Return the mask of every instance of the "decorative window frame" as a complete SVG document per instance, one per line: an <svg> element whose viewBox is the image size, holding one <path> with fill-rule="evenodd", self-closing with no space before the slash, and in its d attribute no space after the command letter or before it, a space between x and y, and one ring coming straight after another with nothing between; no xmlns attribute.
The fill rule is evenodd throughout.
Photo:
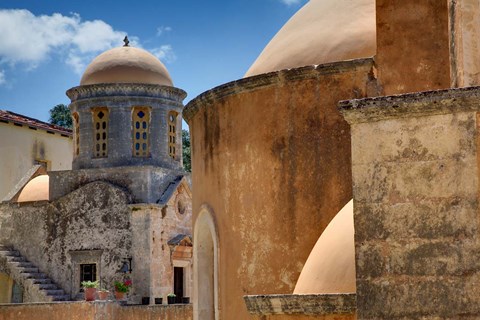
<svg viewBox="0 0 480 320"><path fill-rule="evenodd" d="M132 143L132 157L146 158L151 156L150 150L151 148L151 108L144 106L133 106L131 114L131 121ZM138 114L143 112L143 116Z"/></svg>
<svg viewBox="0 0 480 320"><path fill-rule="evenodd" d="M80 136L79 132L80 132L79 126L80 118L79 114L76 112L75 111L72 115L73 124L74 134L74 156L78 156L80 152Z"/></svg>
<svg viewBox="0 0 480 320"><path fill-rule="evenodd" d="M71 284L71 297L74 298L80 293L81 286L80 281L80 264L96 264L96 271L97 281L101 278L102 273L101 258L104 250L79 250L77 251L69 251L70 256L72 265Z"/></svg>
<svg viewBox="0 0 480 320"><path fill-rule="evenodd" d="M91 109L92 111L93 143L93 158L108 158L108 141L109 133L108 135L109 125L109 109L106 107L96 107ZM104 116L101 117L99 116L100 112L104 112Z"/></svg>
<svg viewBox="0 0 480 320"><path fill-rule="evenodd" d="M168 113L167 117L168 137L168 154L171 158L175 160L177 157L178 150L177 149L177 128L178 112L172 110Z"/></svg>

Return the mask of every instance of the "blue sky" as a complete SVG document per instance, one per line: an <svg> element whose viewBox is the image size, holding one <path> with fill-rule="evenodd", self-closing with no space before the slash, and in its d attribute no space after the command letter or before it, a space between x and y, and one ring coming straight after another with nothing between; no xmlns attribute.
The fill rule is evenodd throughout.
<svg viewBox="0 0 480 320"><path fill-rule="evenodd" d="M187 102L204 91L226 82L241 78L268 42L290 17L304 4L307 0L262 0L212 1L176 0L164 1L128 1L72 0L68 1L46 0L1 0L0 8L0 109L8 110L43 120L48 120L48 110L56 104L70 102L65 95L66 90L78 84L84 68L98 54L112 47L121 46L124 34L128 34L133 44L148 50L161 59L168 69L176 86L188 92Z"/></svg>

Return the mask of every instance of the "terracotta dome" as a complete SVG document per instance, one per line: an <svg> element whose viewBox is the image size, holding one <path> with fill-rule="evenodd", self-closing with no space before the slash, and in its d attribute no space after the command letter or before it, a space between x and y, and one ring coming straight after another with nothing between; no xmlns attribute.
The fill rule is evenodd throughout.
<svg viewBox="0 0 480 320"><path fill-rule="evenodd" d="M318 294L341 293L356 293L355 264L354 235L353 210L353 199L334 217L320 237L312 250L306 263L301 273L294 290L294 294Z"/></svg>
<svg viewBox="0 0 480 320"><path fill-rule="evenodd" d="M153 55L142 49L131 47L117 47L104 52L95 58L87 67L80 82L80 85L87 85L105 83L136 83L151 84L169 86L173 86L172 80L166 67Z"/></svg>
<svg viewBox="0 0 480 320"><path fill-rule="evenodd" d="M18 198L17 202L25 202L34 201L49 200L49 175L39 175L33 179L28 182L22 190Z"/></svg>
<svg viewBox="0 0 480 320"><path fill-rule="evenodd" d="M279 70L359 58L371 57L376 54L376 31L375 0L311 0L292 17L273 38L247 72L245 77Z"/></svg>

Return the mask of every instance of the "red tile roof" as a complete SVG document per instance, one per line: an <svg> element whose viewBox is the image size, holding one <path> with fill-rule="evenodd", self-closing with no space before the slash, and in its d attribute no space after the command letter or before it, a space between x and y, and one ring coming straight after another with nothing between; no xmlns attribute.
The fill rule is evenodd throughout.
<svg viewBox="0 0 480 320"><path fill-rule="evenodd" d="M9 123L10 122L19 125L23 126L24 125L30 128L41 129L46 131L50 133L58 133L65 136L72 137L72 130L59 126L51 124L32 118L21 115L10 111L0 110L0 122L5 122Z"/></svg>

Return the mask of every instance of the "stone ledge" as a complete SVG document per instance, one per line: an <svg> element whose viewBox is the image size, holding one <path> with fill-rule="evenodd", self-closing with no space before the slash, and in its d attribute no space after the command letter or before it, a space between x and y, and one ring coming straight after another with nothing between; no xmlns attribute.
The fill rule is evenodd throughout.
<svg viewBox="0 0 480 320"><path fill-rule="evenodd" d="M129 83L106 83L104 84L97 84L74 87L66 91L66 95L74 102L79 100L103 97L126 96L132 97L136 96L140 97L161 98L177 102L181 102L187 96L186 92L178 88L173 87L149 84Z"/></svg>
<svg viewBox="0 0 480 320"><path fill-rule="evenodd" d="M356 294L353 293L349 294L341 294L297 295L293 294L289 295L254 295L244 296L245 303L250 314L255 315L295 314L316 315L351 314L355 314L356 310Z"/></svg>
<svg viewBox="0 0 480 320"><path fill-rule="evenodd" d="M356 59L318 65L312 65L298 68L288 69L262 74L237 80L218 86L199 95L188 103L183 113L184 119L188 122L193 118L200 108L210 105L217 100L225 98L231 95L248 92L268 87L273 85L282 84L292 81L307 79L313 79L323 75L340 73L360 68L372 68L374 64L372 57L363 59Z"/></svg>
<svg viewBox="0 0 480 320"><path fill-rule="evenodd" d="M338 108L346 120L350 124L372 122L389 119L426 116L446 114L458 112L480 111L480 87L469 87L465 88L460 88L412 93L397 95L369 98L339 101Z"/></svg>

